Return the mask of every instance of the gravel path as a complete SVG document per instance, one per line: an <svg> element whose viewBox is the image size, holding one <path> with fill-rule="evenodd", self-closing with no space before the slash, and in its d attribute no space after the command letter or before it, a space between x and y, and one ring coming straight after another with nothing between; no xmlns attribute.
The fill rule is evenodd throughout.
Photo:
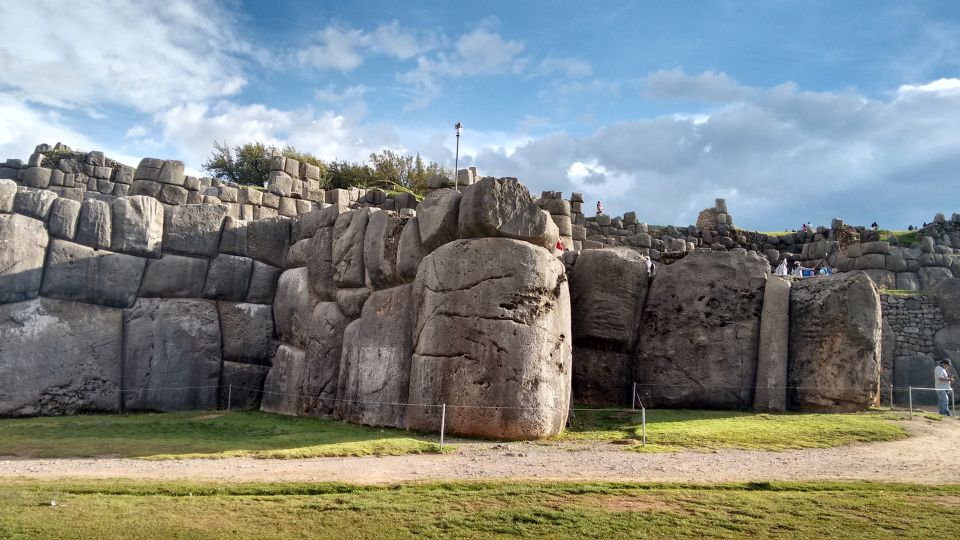
<svg viewBox="0 0 960 540"><path fill-rule="evenodd" d="M489 479L660 481L704 482L786 480L865 480L915 482L929 484L960 483L960 468L953 462L960 444L960 421L918 419L902 423L912 436L902 441L851 445L829 449L814 449L778 452L733 450L645 454L626 451L620 445L596 443L497 443L453 440L459 449L452 454L348 458L323 458L292 460L275 460L246 458L151 461L106 458L88 459L32 459L0 458L0 478L97 478L182 479L230 481L331 481L378 484L409 481L447 479L456 480Z"/></svg>

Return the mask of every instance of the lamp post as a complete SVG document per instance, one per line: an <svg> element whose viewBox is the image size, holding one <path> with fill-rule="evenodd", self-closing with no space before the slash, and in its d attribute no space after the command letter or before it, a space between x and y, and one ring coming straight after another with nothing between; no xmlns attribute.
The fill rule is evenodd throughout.
<svg viewBox="0 0 960 540"><path fill-rule="evenodd" d="M459 193L458 178L459 177L458 170L459 144L459 140L462 130L462 123L458 121L455 125L456 138L455 171L454 169L455 183L455 190Z"/></svg>

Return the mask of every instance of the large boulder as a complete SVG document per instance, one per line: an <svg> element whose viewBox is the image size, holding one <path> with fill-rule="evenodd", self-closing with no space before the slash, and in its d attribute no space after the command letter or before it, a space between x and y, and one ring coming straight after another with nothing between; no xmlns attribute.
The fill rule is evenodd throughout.
<svg viewBox="0 0 960 540"><path fill-rule="evenodd" d="M879 295L869 277L862 271L825 278L809 279L795 283L791 290L790 348L789 381L791 407L800 411L819 412L852 412L866 409L876 403L878 393L880 366L881 313Z"/></svg>
<svg viewBox="0 0 960 540"><path fill-rule="evenodd" d="M761 318L755 393L753 407L755 411L774 412L785 412L787 405L787 386L789 342L789 308L791 281L771 275L766 282Z"/></svg>
<svg viewBox="0 0 960 540"><path fill-rule="evenodd" d="M927 390L916 390L910 391L909 387L918 388L934 388L935 381L934 372L936 365L934 358L929 355L921 354L908 356L899 356L894 359L893 366L894 370L893 383L895 387L894 396L895 405L906 407L912 402L913 406L922 405L937 405L937 393Z"/></svg>
<svg viewBox="0 0 960 540"><path fill-rule="evenodd" d="M227 214L227 207L222 205L194 204L194 205L168 207L164 215L163 235L163 251L180 254L211 258L217 255L221 239L221 229Z"/></svg>
<svg viewBox="0 0 960 540"><path fill-rule="evenodd" d="M277 336L282 340L300 349L304 349L307 343L313 311L318 301L308 285L308 275L307 268L298 268L285 271L280 277L273 306L273 310Z"/></svg>
<svg viewBox="0 0 960 540"><path fill-rule="evenodd" d="M384 289L402 284L403 280L399 273L397 263L399 248L399 242L405 222L393 212L381 211L370 215L365 233L363 253L364 267L374 287L380 289Z"/></svg>
<svg viewBox="0 0 960 540"><path fill-rule="evenodd" d="M264 383L270 369L269 366L224 361L222 366L221 383L219 391L219 409L241 410L260 409Z"/></svg>
<svg viewBox="0 0 960 540"><path fill-rule="evenodd" d="M412 309L411 290L413 286L409 284L373 293L365 304L360 318L347 326L344 335L334 414L342 419L361 424L396 427L404 427L409 385L410 366L412 349Z"/></svg>
<svg viewBox="0 0 960 540"><path fill-rule="evenodd" d="M673 264L660 266L652 283L644 313L640 341L638 390L649 406L704 408L748 408L752 406L764 289L770 265L764 258L753 253L724 252L697 250Z"/></svg>
<svg viewBox="0 0 960 540"><path fill-rule="evenodd" d="M306 410L310 414L316 415L329 414L333 412L336 399L344 335L347 326L352 320L341 312L336 302L321 302L316 305L311 318L309 336L306 351L304 386L304 394L307 398Z"/></svg>
<svg viewBox="0 0 960 540"><path fill-rule="evenodd" d="M351 211L340 215L337 219L333 229L332 259L333 265L333 281L338 288L361 287L365 285L365 278L363 254L364 250L364 236L371 211L365 208Z"/></svg>
<svg viewBox="0 0 960 540"><path fill-rule="evenodd" d="M626 406L632 404L632 399L634 359L633 354L616 351L575 346L573 350L573 362L572 385L573 399L576 403L599 406Z"/></svg>
<svg viewBox="0 0 960 540"><path fill-rule="evenodd" d="M404 281L411 282L415 279L419 265L423 258L428 252L422 243L419 228L419 218L415 216L406 221L400 236L397 248L397 270Z"/></svg>
<svg viewBox="0 0 960 540"><path fill-rule="evenodd" d="M298 415L304 412L303 386L305 374L305 351L287 344L281 344L275 355L269 372L265 380L261 407L262 411L288 415Z"/></svg>
<svg viewBox="0 0 960 540"><path fill-rule="evenodd" d="M613 248L609 249L585 251L577 258L570 279L571 308L573 323L573 337L579 346L600 345L602 349L612 345L625 352L632 350L639 328L639 323L648 288L647 259L631 248Z"/></svg>
<svg viewBox="0 0 960 540"><path fill-rule="evenodd" d="M96 199L85 199L82 204L77 225L76 242L97 249L110 249L111 239L111 217L110 206L107 202Z"/></svg>
<svg viewBox="0 0 960 540"><path fill-rule="evenodd" d="M111 245L112 250L146 257L159 258L163 237L164 211L163 205L156 199L146 196L119 197L112 202Z"/></svg>
<svg viewBox="0 0 960 540"><path fill-rule="evenodd" d="M944 320L948 325L960 324L960 278L956 278L943 279L935 286L931 292L940 310Z"/></svg>
<svg viewBox="0 0 960 540"><path fill-rule="evenodd" d="M319 228L314 237L309 240L308 249L310 254L307 260L307 264L310 286L320 299L327 301L335 300L336 288L333 281L334 268L332 257L333 233L333 226Z"/></svg>
<svg viewBox="0 0 960 540"><path fill-rule="evenodd" d="M216 409L218 401L218 390L221 366L221 332L215 303L207 300L177 299L139 299L133 307L124 311L123 319L124 331L123 347L124 351L123 380L125 404L127 409L140 410L175 411Z"/></svg>
<svg viewBox="0 0 960 540"><path fill-rule="evenodd" d="M129 255L94 249L58 239L52 239L48 251L41 290L43 296L117 307L131 307L136 297L146 265L146 259Z"/></svg>
<svg viewBox="0 0 960 540"><path fill-rule="evenodd" d="M259 303L264 304L273 303L279 278L284 269L274 267L268 264L257 261L253 261L253 267L247 294L246 301L250 303Z"/></svg>
<svg viewBox="0 0 960 540"><path fill-rule="evenodd" d="M256 220L248 222L246 227L247 251L246 255L255 259L269 264L275 267L283 267L290 240L290 219L278 218Z"/></svg>
<svg viewBox="0 0 960 540"><path fill-rule="evenodd" d="M447 427L450 433L506 439L536 439L560 433L566 422L570 401L571 367L571 329L568 286L563 264L543 249L522 241L496 238L451 241L423 259L414 286L414 354L411 362L408 419L409 428L434 431L440 427L440 404L448 404Z"/></svg>
<svg viewBox="0 0 960 540"><path fill-rule="evenodd" d="M120 407L122 340L122 313L120 309L49 299L41 298L19 303L0 305L0 414L14 416L75 414L82 412L116 412Z"/></svg>
<svg viewBox="0 0 960 540"><path fill-rule="evenodd" d="M50 235L63 239L73 241L76 235L78 220L82 203L61 197L55 200L52 205L48 225Z"/></svg>
<svg viewBox="0 0 960 540"><path fill-rule="evenodd" d="M18 302L37 297L42 283L44 259L49 238L43 222L16 214L0 214L0 304Z"/></svg>
<svg viewBox="0 0 960 540"><path fill-rule="evenodd" d="M250 258L231 255L221 254L214 258L210 263L203 289L203 297L211 299L230 301L242 301L246 298L254 261Z"/></svg>
<svg viewBox="0 0 960 540"><path fill-rule="evenodd" d="M159 259L148 259L146 269L139 290L138 297L197 298L202 295L208 268L208 259L190 257L168 254Z"/></svg>
<svg viewBox="0 0 960 540"><path fill-rule="evenodd" d="M459 209L459 237L466 238L501 237L525 241L553 250L559 237L559 230L547 212L540 209L525 187L516 178L485 178L465 190ZM423 234L423 221L421 221L421 234Z"/></svg>
<svg viewBox="0 0 960 540"><path fill-rule="evenodd" d="M920 290L930 290L935 288L940 282L953 277L952 273L948 268L938 267L925 267L919 269L918 274L920 285Z"/></svg>
<svg viewBox="0 0 960 540"><path fill-rule="evenodd" d="M459 192L447 188L434 191L427 195L417 206L417 215L420 238L424 249L429 252L459 237L459 208L462 196Z"/></svg>
<svg viewBox="0 0 960 540"><path fill-rule="evenodd" d="M937 331L934 335L933 340L934 352L937 358L941 358L950 359L954 365L960 365L960 325L953 324L945 327Z"/></svg>
<svg viewBox="0 0 960 540"><path fill-rule="evenodd" d="M217 304L223 341L223 358L233 361L262 364L268 363L275 353L277 345L274 339L274 321L271 305L261 304L221 302Z"/></svg>

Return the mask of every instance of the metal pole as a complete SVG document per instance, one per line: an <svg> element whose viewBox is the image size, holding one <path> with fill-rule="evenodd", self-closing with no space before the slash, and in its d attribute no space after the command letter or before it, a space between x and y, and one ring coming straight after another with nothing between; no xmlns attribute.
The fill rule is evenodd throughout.
<svg viewBox="0 0 960 540"><path fill-rule="evenodd" d="M909 387L908 388L908 394L909 414L909 418L912 419L912 386L911 386Z"/></svg>
<svg viewBox="0 0 960 540"><path fill-rule="evenodd" d="M441 420L440 435L440 448L442 452L444 443L445 419L445 411L446 407L445 402L442 406Z"/></svg>
<svg viewBox="0 0 960 540"><path fill-rule="evenodd" d="M462 128L461 122L457 122L455 125L456 135L456 143L455 166L454 174L455 178L455 190L459 193L458 178L459 177L458 170L459 144L459 140Z"/></svg>
<svg viewBox="0 0 960 540"><path fill-rule="evenodd" d="M232 399L232 384L230 384L228 388L228 396L227 411L231 411Z"/></svg>
<svg viewBox="0 0 960 540"><path fill-rule="evenodd" d="M642 419L642 446L644 446L645 448L646 442L646 427L645 408L642 407L641 411Z"/></svg>
<svg viewBox="0 0 960 540"><path fill-rule="evenodd" d="M636 397L636 383L634 380L632 388L632 398L631 409L635 411Z"/></svg>
<svg viewBox="0 0 960 540"><path fill-rule="evenodd" d="M894 395L893 391L894 387L891 383L891 385L889 385L889 404L890 410L894 410Z"/></svg>

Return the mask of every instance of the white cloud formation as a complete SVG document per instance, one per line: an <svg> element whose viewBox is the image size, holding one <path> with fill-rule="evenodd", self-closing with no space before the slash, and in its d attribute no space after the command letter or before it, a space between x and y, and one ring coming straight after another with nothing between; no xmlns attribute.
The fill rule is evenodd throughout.
<svg viewBox="0 0 960 540"><path fill-rule="evenodd" d="M712 71L706 71L698 75L688 75L681 69L676 68L668 70L661 70L651 74L644 78L643 83L644 95L654 99L693 101L711 103L725 103L749 98L755 91L751 88L743 86L723 72L719 73Z"/></svg>
<svg viewBox="0 0 960 540"><path fill-rule="evenodd" d="M361 66L369 55L375 53L402 60L406 60L437 47L441 40L437 35L429 32L420 32L400 26L398 21L380 25L371 32L355 28L331 25L314 34L310 45L297 52L299 63L319 69L333 69L343 71L351 71Z"/></svg>
<svg viewBox="0 0 960 540"><path fill-rule="evenodd" d="M131 0L118 0L107 3L87 2L68 5L50 0L0 3L0 19L4 20L4 36L0 44L0 86L32 102L61 107L95 109L105 104L115 104L151 112L185 100L201 100L237 94L247 82L241 71L242 57L251 50L231 32L235 22L228 12L212 1L169 0L144 9L142 3Z"/></svg>
<svg viewBox="0 0 960 540"><path fill-rule="evenodd" d="M547 76L555 74L560 74L572 78L586 77L592 75L592 66L587 62L579 58L567 57L560 57L546 56L538 65L534 72L538 76Z"/></svg>
<svg viewBox="0 0 960 540"><path fill-rule="evenodd" d="M346 87L343 91L338 92L332 84L323 89L319 89L315 91L315 98L319 101L330 103L336 103L360 99L370 91L371 89L362 84Z"/></svg>

